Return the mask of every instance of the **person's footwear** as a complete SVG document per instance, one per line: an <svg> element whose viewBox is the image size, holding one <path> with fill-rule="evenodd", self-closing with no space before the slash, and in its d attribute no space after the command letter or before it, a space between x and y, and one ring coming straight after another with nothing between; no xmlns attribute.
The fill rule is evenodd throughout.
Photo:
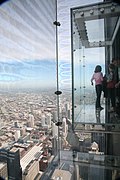
<svg viewBox="0 0 120 180"><path fill-rule="evenodd" d="M98 107L100 108L96 108L96 110L100 111L104 109L103 107Z"/></svg>

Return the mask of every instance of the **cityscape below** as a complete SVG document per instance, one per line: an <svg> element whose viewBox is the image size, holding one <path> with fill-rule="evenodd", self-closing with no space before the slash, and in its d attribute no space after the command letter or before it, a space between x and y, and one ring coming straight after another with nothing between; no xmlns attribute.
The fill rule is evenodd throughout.
<svg viewBox="0 0 120 180"><path fill-rule="evenodd" d="M120 78L120 52L119 48L120 44L120 8L118 0L86 0L82 1L74 0L2 0L0 3L0 180L120 180ZM108 85L112 82L112 88ZM99 71L96 67L100 67Z"/></svg>
<svg viewBox="0 0 120 180"><path fill-rule="evenodd" d="M45 92L27 92L7 93L9 94L1 93L0 96L0 159L0 175L5 179L11 179L19 173L22 179L41 179L45 176L45 172L48 167L54 165L56 161L56 157L58 157L58 149L63 150L63 158L65 152L69 150L76 146L75 144L74 138L79 140L81 142L80 147L83 152L95 151L97 154L100 153L104 154L104 145L98 144L94 140L90 133L77 133L75 138L71 133L72 131L71 125L72 123L72 111L71 97L67 94L62 95L62 98L60 98L59 107L59 119L58 121L57 107L58 109L57 101L57 97L53 91ZM66 171L65 167L61 169L65 174L65 176L72 176L73 169L73 164L69 164ZM57 124L59 120L62 122L61 127ZM16 168L12 168L16 165L14 164L17 163ZM51 177L55 175L55 171Z"/></svg>

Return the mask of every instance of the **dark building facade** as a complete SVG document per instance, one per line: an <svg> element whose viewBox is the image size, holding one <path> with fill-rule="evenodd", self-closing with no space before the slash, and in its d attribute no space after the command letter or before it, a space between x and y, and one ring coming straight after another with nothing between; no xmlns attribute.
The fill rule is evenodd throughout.
<svg viewBox="0 0 120 180"><path fill-rule="evenodd" d="M0 149L0 161L3 162L7 162L8 178L10 180L22 180L22 169L20 165L20 157L19 150L15 151L3 149Z"/></svg>

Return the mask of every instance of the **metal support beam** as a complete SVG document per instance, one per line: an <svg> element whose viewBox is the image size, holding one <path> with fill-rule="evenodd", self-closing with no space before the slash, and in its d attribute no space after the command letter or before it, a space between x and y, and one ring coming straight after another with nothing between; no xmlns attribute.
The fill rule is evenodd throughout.
<svg viewBox="0 0 120 180"><path fill-rule="evenodd" d="M111 41L103 42L105 41L94 42L90 42L89 39L87 30L86 25L86 21L88 21L98 19L106 19L108 17L119 17L120 15L120 6L118 6L118 4L111 2L103 2L105 3L100 3L96 4L93 6L87 6L78 8L74 10L73 11L73 17L75 24L77 30L78 28L78 34L79 32L81 42L84 47L89 48L99 47L103 47L107 46L112 45L113 38Z"/></svg>
<svg viewBox="0 0 120 180"><path fill-rule="evenodd" d="M117 33L120 26L120 16L119 18L115 29L112 39L112 43L113 43Z"/></svg>
<svg viewBox="0 0 120 180"><path fill-rule="evenodd" d="M85 21L82 19L78 19L80 20L76 21L76 26L78 30L78 34L79 33L82 45L86 47L89 47L89 43L87 34L87 30L85 25Z"/></svg>
<svg viewBox="0 0 120 180"><path fill-rule="evenodd" d="M75 14L75 20L78 19L84 19L84 21L99 19L105 18L108 17L120 16L120 6L119 6L115 3L110 2L106 3L102 3L95 6L82 7L72 12Z"/></svg>
<svg viewBox="0 0 120 180"><path fill-rule="evenodd" d="M90 42L89 44L89 48L98 47L104 47L109 45L110 46L111 45L111 41L101 41L97 42Z"/></svg>

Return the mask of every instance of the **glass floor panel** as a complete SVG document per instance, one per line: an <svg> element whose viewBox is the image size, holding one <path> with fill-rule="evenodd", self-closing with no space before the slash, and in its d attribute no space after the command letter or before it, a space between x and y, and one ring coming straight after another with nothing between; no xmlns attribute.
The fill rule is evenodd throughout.
<svg viewBox="0 0 120 180"><path fill-rule="evenodd" d="M105 108L104 106L101 107L104 107L104 109L101 111L95 109L95 105L84 105L86 106L82 108L77 118L76 117L76 122L85 123L105 123Z"/></svg>

